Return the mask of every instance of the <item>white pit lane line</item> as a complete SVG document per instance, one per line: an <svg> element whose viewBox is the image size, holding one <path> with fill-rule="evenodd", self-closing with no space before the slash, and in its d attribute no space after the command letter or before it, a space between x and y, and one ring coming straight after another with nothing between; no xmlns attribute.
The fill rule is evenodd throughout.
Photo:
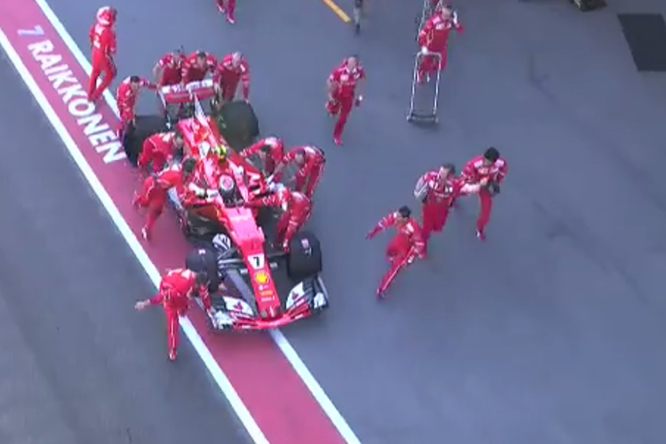
<svg viewBox="0 0 666 444"><path fill-rule="evenodd" d="M133 233L81 152L40 89L32 76L16 52L2 29L0 29L0 44L49 120L79 168L136 257L157 289L161 278L160 274ZM259 427L227 377L221 369L199 335L189 319L180 317L180 324L186 336L218 385L255 444L270 444Z"/></svg>
<svg viewBox="0 0 666 444"><path fill-rule="evenodd" d="M79 168L134 254L157 289L162 277L135 236L70 135L1 29L0 30L0 43L63 142ZM251 437L256 444L270 444L227 377L219 366L188 318L180 318L180 324L184 332ZM278 329L270 331L272 338L344 440L350 444L361 444L361 442L287 339ZM60 37L87 74L91 75L92 67L89 61L84 55L59 19L45 0L35 0ZM117 102L108 88L104 93L105 100L114 113L119 117Z"/></svg>

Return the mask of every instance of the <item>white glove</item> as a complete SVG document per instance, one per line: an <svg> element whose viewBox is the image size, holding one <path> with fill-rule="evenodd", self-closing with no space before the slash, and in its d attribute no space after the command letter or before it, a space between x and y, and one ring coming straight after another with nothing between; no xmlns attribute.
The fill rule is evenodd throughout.
<svg viewBox="0 0 666 444"><path fill-rule="evenodd" d="M424 55L428 53L428 51L427 47L423 46L422 48L421 46L421 54L423 54Z"/></svg>
<svg viewBox="0 0 666 444"><path fill-rule="evenodd" d="M453 12L452 17L452 21L455 26L458 26L458 17L457 12Z"/></svg>

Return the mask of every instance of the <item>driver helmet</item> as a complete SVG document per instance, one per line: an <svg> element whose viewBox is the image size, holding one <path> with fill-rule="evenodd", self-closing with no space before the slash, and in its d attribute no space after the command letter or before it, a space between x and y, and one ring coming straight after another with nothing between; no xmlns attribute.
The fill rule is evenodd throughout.
<svg viewBox="0 0 666 444"><path fill-rule="evenodd" d="M109 26L115 23L117 15L117 9L107 6L103 7L99 8L96 15L98 23L104 26Z"/></svg>
<svg viewBox="0 0 666 444"><path fill-rule="evenodd" d="M214 247L221 250L226 250L231 248L231 241L229 237L227 235L223 234L216 234L213 238L212 242Z"/></svg>
<svg viewBox="0 0 666 444"><path fill-rule="evenodd" d="M226 160L228 152L228 148L221 144L211 151L211 152L217 156L220 163Z"/></svg>

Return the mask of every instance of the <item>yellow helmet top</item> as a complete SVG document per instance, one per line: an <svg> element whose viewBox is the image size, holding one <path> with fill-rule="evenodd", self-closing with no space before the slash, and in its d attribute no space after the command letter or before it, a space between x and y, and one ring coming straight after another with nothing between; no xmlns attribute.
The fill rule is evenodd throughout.
<svg viewBox="0 0 666 444"><path fill-rule="evenodd" d="M211 151L216 155L220 159L218 160L222 161L226 159L228 152L228 148L223 145L219 145Z"/></svg>

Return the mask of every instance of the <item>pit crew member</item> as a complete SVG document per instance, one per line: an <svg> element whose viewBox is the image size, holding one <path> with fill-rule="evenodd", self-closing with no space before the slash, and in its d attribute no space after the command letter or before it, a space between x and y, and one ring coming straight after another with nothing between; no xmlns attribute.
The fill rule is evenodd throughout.
<svg viewBox="0 0 666 444"><path fill-rule="evenodd" d="M342 64L332 72L327 81L328 91L328 101L326 105L328 113L332 116L338 116L334 131L334 142L338 145L342 144L341 137L349 115L354 105L359 106L363 99L362 91L366 76L357 56L351 56L344 60Z"/></svg>
<svg viewBox="0 0 666 444"><path fill-rule="evenodd" d="M103 93L112 83L117 73L116 67L114 61L114 57L117 51L117 43L116 39L115 26L117 15L116 9L106 6L98 10L96 18L96 22L91 28L89 32L89 36L92 53L92 69L89 81L88 92L88 99L93 103L97 101ZM99 77L103 74L103 78L99 86L97 85Z"/></svg>
<svg viewBox="0 0 666 444"><path fill-rule="evenodd" d="M460 33L464 33L464 28L458 21L457 13L453 10L451 6L446 5L436 9L432 17L426 22L418 36L418 42L421 47L421 52L422 56L417 73L417 79L418 83L423 83L428 80L431 74L445 70L447 64L448 52L448 41L451 30L453 29ZM427 55L429 53L437 53L441 56L441 60L437 56Z"/></svg>
<svg viewBox="0 0 666 444"><path fill-rule="evenodd" d="M311 200L315 190L321 178L324 169L325 161L325 157L322 150L313 146L302 146L293 149L285 155L280 163L276 168L274 175L275 179L279 181L283 170L285 166L293 161L298 169L295 175L295 190L304 193Z"/></svg>
<svg viewBox="0 0 666 444"><path fill-rule="evenodd" d="M153 73L155 81L158 87L174 85L181 83L182 79L182 75L183 65L185 61L185 56L181 48L163 56L156 64L153 69Z"/></svg>
<svg viewBox="0 0 666 444"><path fill-rule="evenodd" d="M161 214L168 199L168 190L175 187L177 195L183 195L196 167L197 161L192 158L188 158L183 162L182 169L172 169L166 170L156 175L152 175L146 178L143 183L141 193L136 193L132 203L136 207L145 208L148 210L145 224L142 230L142 237L146 240L150 239L153 226Z"/></svg>
<svg viewBox="0 0 666 444"><path fill-rule="evenodd" d="M152 170L153 173L157 173L163 170L166 165L176 156L182 157L184 146L184 137L177 129L176 131L164 133L157 133L151 136L144 141L141 153L138 159L138 167L143 170Z"/></svg>
<svg viewBox="0 0 666 444"><path fill-rule="evenodd" d="M184 316L189 308L189 302L196 294L200 297L206 310L211 315L215 314L210 302L208 290L208 277L204 271L198 273L186 268L180 268L168 271L161 281L157 295L152 298L140 301L135 304L135 309L140 311L150 306L162 305L165 311L167 324L169 359L172 361L176 360L179 341L179 317Z"/></svg>
<svg viewBox="0 0 666 444"><path fill-rule="evenodd" d="M181 82L185 84L196 81L202 81L209 73L214 74L218 64L217 60L213 55L203 51L198 51L187 57L183 63L181 78Z"/></svg>
<svg viewBox="0 0 666 444"><path fill-rule="evenodd" d="M479 217L477 221L477 237L482 240L485 240L485 229L490 219L493 199L500 191L500 185L504 180L508 172L508 164L500 155L499 151L495 147L490 147L485 151L483 155L470 160L465 166L462 172L462 175L466 183L470 184L479 185L478 193L481 207Z"/></svg>
<svg viewBox="0 0 666 444"><path fill-rule="evenodd" d="M250 71L249 66L246 60L240 52L235 52L224 57L217 67L215 76L216 82L220 88L220 95L223 102L234 101L239 85L242 83L243 97L246 102L249 102L250 80Z"/></svg>
<svg viewBox="0 0 666 444"><path fill-rule="evenodd" d="M225 15L227 20L231 24L236 24L235 13L235 6L236 0L226 0L226 6L225 4L225 0L217 0L217 5L220 12Z"/></svg>
<svg viewBox="0 0 666 444"><path fill-rule="evenodd" d="M424 243L424 254L427 254L428 243L432 232L441 232L445 226L450 209L454 201L462 194L472 194L478 192L480 186L466 183L461 177L456 177L456 169L454 164L445 163L437 170L429 171L422 175L417 182L414 192L415 197L422 202L422 236Z"/></svg>
<svg viewBox="0 0 666 444"><path fill-rule="evenodd" d="M285 155L284 152L284 143L279 139L275 137L269 137L261 140L242 151L240 155L246 159L254 155L257 155L263 163L264 171L267 176L273 175L278 164L281 163Z"/></svg>
<svg viewBox="0 0 666 444"><path fill-rule="evenodd" d="M294 236L307 221L311 213L311 200L303 194L296 191L292 191L280 184L277 184L275 193L268 196L251 201L246 204L250 207L279 207L283 212L277 224L277 231L276 242L285 252L289 252L290 243Z"/></svg>
<svg viewBox="0 0 666 444"><path fill-rule="evenodd" d="M141 77L135 75L125 78L118 87L116 96L117 104L120 115L120 126L118 132L118 138L123 140L125 135L131 132L135 125L135 110L138 93L141 88L156 89L156 85Z"/></svg>
<svg viewBox="0 0 666 444"><path fill-rule="evenodd" d="M366 237L366 239L372 239L379 233L391 227L396 227L397 233L390 243L386 251L386 255L391 265L388 271L381 280L376 294L379 299L383 299L386 292L394 280L403 268L410 264L416 259L425 257L424 247L425 247L422 237L421 229L417 221L411 217L411 208L404 206L396 211L391 213L382 219Z"/></svg>

